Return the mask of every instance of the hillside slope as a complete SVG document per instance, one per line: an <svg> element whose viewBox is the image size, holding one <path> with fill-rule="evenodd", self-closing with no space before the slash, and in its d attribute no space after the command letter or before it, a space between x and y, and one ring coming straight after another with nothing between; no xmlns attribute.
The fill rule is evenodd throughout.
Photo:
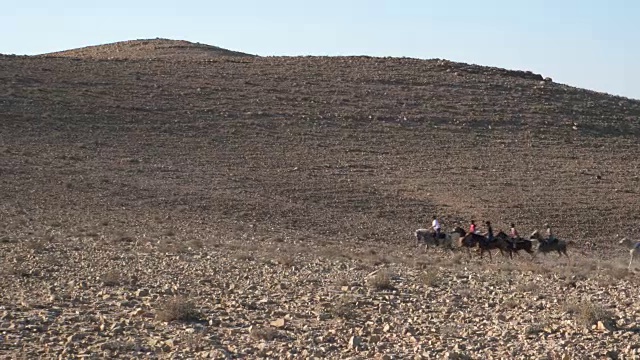
<svg viewBox="0 0 640 360"><path fill-rule="evenodd" d="M640 216L638 139L640 132L640 102L540 80L539 75L436 60L388 59L362 57L242 58L233 59L104 61L35 57L1 57L0 114L5 125L1 128L4 217L22 209L33 215L29 226L53 221L74 228L92 226L109 213L124 222L143 223L170 215L190 224L233 236L257 229L259 236L293 236L307 239L372 240L391 242L410 242L412 229L423 226L433 213L442 217L447 228L472 220L492 220L497 228L505 228L514 220L526 233L549 221L560 236L583 241L611 241L610 233L636 232Z"/></svg>

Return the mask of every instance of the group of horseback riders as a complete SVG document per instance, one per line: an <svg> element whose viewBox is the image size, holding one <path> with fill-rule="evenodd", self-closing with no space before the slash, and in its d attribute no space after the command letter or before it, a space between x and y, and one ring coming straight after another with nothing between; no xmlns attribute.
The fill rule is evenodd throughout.
<svg viewBox="0 0 640 360"><path fill-rule="evenodd" d="M487 243L491 242L495 239L492 226L490 221L486 221L485 223L487 231L484 234L480 232L476 225L474 220L471 220L468 233L477 234L481 235L485 237ZM509 237L511 238L513 246L515 247L518 241L522 240L513 222L510 225ZM434 239L441 239L441 226L439 221L436 216L433 216L432 221L432 228L434 232ZM546 237L543 241L548 244L550 244L558 241L553 234L553 233L549 224L545 223L544 226L546 229Z"/></svg>

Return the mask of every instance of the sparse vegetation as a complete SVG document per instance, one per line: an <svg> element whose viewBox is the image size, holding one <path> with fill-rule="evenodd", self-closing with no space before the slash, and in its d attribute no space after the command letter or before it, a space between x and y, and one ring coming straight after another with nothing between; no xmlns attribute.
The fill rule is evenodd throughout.
<svg viewBox="0 0 640 360"><path fill-rule="evenodd" d="M295 258L293 255L289 254L281 254L277 259L277 263L283 266L290 267L295 265Z"/></svg>
<svg viewBox="0 0 640 360"><path fill-rule="evenodd" d="M251 338L255 340L259 340L270 341L274 340L278 335L278 331L275 329L270 327L252 326L249 332Z"/></svg>
<svg viewBox="0 0 640 360"><path fill-rule="evenodd" d="M578 305L578 310L576 314L576 318L577 322L585 326L589 327L595 325L599 322L607 323L611 322L613 315L612 313L601 306L595 303L588 301L584 301Z"/></svg>
<svg viewBox="0 0 640 360"><path fill-rule="evenodd" d="M441 279L438 273L433 271L426 271L421 274L420 279L423 284L430 287L433 286L437 286L441 281Z"/></svg>
<svg viewBox="0 0 640 360"><path fill-rule="evenodd" d="M522 283L521 283L517 285L516 289L518 292L525 293L534 293L540 289L540 285L534 282L530 281Z"/></svg>
<svg viewBox="0 0 640 360"><path fill-rule="evenodd" d="M392 283L391 278L391 274L388 270L384 269L379 271L368 280L370 286L377 290L394 290L395 288Z"/></svg>
<svg viewBox="0 0 640 360"><path fill-rule="evenodd" d="M191 321L198 321L202 319L202 315L197 309L194 303L183 297L177 296L163 301L156 312L156 318L161 321L165 322L178 321L190 322Z"/></svg>
<svg viewBox="0 0 640 360"><path fill-rule="evenodd" d="M355 298L348 296L342 296L338 298L333 305L331 309L331 313L334 317L338 318L347 319L353 319L357 317L356 312Z"/></svg>
<svg viewBox="0 0 640 360"><path fill-rule="evenodd" d="M112 269L103 274L101 277L102 284L105 286L117 286L121 285L124 281L125 280L123 275L119 270L113 269Z"/></svg>

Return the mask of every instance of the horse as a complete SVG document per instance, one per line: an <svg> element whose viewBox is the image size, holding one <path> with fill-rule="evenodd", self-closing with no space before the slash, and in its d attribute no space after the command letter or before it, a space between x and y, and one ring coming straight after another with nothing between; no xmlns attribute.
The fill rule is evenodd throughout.
<svg viewBox="0 0 640 360"><path fill-rule="evenodd" d="M499 249L501 254L505 257L504 251L508 251L506 243L499 238L495 238L490 242L485 236L475 233L468 233L460 239L459 246L462 247L466 247L468 255L471 256L470 249L477 245L480 253L480 257L483 257L484 252L488 252L491 260L492 260L492 255L491 250L495 249Z"/></svg>
<svg viewBox="0 0 640 360"><path fill-rule="evenodd" d="M634 258L640 254L640 241L633 241L625 237L620 240L619 243L620 244L628 248L629 250L630 255L630 259L628 268L631 269L631 268Z"/></svg>
<svg viewBox="0 0 640 360"><path fill-rule="evenodd" d="M467 249L467 253L470 258L471 254L470 249L476 246L480 241L484 241L487 239L483 236L475 233L468 232L470 233L467 233L463 236L461 236L458 242L458 247L463 247Z"/></svg>
<svg viewBox="0 0 640 360"><path fill-rule="evenodd" d="M519 237L515 239L510 238L507 234L500 230L496 236L507 244L507 250L511 259L513 258L513 253L517 253L515 254L518 255L518 251L523 250L530 254L533 257L535 253L532 249L534 243L530 240L524 239Z"/></svg>
<svg viewBox="0 0 640 360"><path fill-rule="evenodd" d="M530 240L538 240L538 247L537 251L546 254L553 251L557 251L560 257L564 254L568 259L567 249L567 245L575 243L572 241L566 241L558 239L548 240L544 239L538 230L535 230L530 236Z"/></svg>
<svg viewBox="0 0 640 360"><path fill-rule="evenodd" d="M510 256L511 254L508 248L508 243L502 239L498 237L494 237L494 239L490 241L484 236L479 235L484 239L482 240L479 239L478 244L479 249L480 253L480 257L482 258L485 251L489 253L490 259L492 261L492 254L491 250L498 249L503 256L505 256L504 251L509 251Z"/></svg>
<svg viewBox="0 0 640 360"><path fill-rule="evenodd" d="M464 236L465 233L463 229L459 227L457 227L450 233L441 232L439 237L435 240L435 233L429 229L421 228L414 231L414 235L418 244L422 242L425 244L426 248L429 248L429 244L436 246L442 245L449 248L452 248L452 244L457 241L459 237Z"/></svg>

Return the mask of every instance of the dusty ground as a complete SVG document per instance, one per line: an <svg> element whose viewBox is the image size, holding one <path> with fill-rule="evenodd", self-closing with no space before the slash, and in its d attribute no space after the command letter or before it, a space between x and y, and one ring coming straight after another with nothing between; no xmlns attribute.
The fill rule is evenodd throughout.
<svg viewBox="0 0 640 360"><path fill-rule="evenodd" d="M0 356L74 358L82 352L93 357L168 358L218 357L323 358L434 358L464 356L475 358L578 358L633 353L638 342L636 278L624 269L627 252L616 245L615 235L634 237L640 220L639 173L640 102L569 87L534 74L434 60L355 58L194 57L153 56L153 45L127 60L0 56L0 243L3 265L0 323ZM523 234L550 222L561 239L574 240L569 260L556 257L482 260L458 252L416 251L411 232L438 213L446 228L489 219L500 229L515 221Z"/></svg>

